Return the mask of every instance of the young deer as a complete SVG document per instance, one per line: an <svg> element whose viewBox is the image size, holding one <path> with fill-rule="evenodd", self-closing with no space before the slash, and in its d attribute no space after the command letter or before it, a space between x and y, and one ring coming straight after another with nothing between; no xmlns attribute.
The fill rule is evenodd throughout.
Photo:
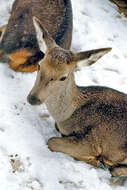
<svg viewBox="0 0 127 190"><path fill-rule="evenodd" d="M34 23L38 37L38 30L42 31L41 48L45 47L45 57L38 64L38 69L37 78L34 86L27 98L29 103L32 105L39 105L45 102L46 105L50 113L56 121L57 127L63 137L59 138L53 138L49 139L48 144L50 150L65 153L79 160L81 160L96 166L101 166L106 167L111 171L112 177L112 183L122 183L127 175L127 95L107 87L92 86L86 87L79 87L75 84L73 75L77 62L84 60L85 65L90 65L96 62L98 59L111 50L111 48L100 49L83 52L75 53L69 50L66 50L57 45L46 29L41 24L37 18L34 18Z"/></svg>
<svg viewBox="0 0 127 190"><path fill-rule="evenodd" d="M3 34L0 38L0 55L6 54L9 57L10 61L8 62L11 68L16 71L31 72L37 70L37 62L44 57L44 52L40 51L37 41L36 36L35 29L33 25L33 19L32 21L33 16L37 16L40 20L41 23L48 31L57 44L66 49L69 49L70 47L72 36L72 11L71 4L70 0L15 0L15 1L12 7L11 15L9 19L8 23L4 30L0 27L0 35Z"/></svg>

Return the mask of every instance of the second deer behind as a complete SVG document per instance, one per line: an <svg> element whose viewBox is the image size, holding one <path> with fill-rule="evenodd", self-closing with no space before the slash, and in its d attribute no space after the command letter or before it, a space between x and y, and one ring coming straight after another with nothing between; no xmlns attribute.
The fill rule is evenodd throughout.
<svg viewBox="0 0 127 190"><path fill-rule="evenodd" d="M66 49L70 48L72 36L72 13L71 4L70 0L15 0L11 11L11 15L8 22L7 26L1 27L0 32L0 56L5 55L10 59L8 63L13 70L17 71L28 72L32 72L37 70L37 62L44 57L44 52L40 51L37 40L32 18L35 16L39 18L41 23L48 31L54 40L62 47Z"/></svg>

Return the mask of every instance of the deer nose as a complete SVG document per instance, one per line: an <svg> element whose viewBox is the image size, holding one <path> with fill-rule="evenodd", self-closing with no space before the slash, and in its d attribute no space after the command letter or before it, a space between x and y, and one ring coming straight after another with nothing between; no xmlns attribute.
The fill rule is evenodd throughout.
<svg viewBox="0 0 127 190"><path fill-rule="evenodd" d="M37 97L29 95L27 99L30 104L33 105L37 105L41 104L41 102Z"/></svg>

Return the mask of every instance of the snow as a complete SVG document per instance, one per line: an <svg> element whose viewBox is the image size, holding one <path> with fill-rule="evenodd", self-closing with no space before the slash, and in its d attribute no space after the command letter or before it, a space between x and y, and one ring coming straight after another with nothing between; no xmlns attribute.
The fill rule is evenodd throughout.
<svg viewBox="0 0 127 190"><path fill-rule="evenodd" d="M41 118L43 114L49 114L45 106L45 105L38 106L33 107L27 103L26 98L34 83L36 77L36 73L17 73L11 70L8 66L8 64L0 63L0 144L0 189L3 190L125 190L127 187L127 181L123 187L110 185L109 183L110 173L101 169L94 168L94 167L83 162L77 161L65 154L52 152L47 148L47 140L54 136L59 136L54 127L54 120L50 117ZM72 0L74 16L74 27L72 49L76 51L108 47L113 47L112 51L99 60L97 63L90 67L82 67L80 71L76 72L75 77L78 85L99 85L108 86L127 93L127 77L126 73L127 67L127 54L126 47L127 37L126 33L127 27L127 19L122 15L118 13L116 5L113 4L107 0ZM0 25L6 24L9 16L8 10L10 10L13 0L3 1L5 0L0 0Z"/></svg>

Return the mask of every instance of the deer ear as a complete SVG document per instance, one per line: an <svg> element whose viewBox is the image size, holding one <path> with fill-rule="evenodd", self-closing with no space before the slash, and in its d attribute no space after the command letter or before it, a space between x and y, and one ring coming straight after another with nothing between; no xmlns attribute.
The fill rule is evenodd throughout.
<svg viewBox="0 0 127 190"><path fill-rule="evenodd" d="M98 49L87 51L76 53L73 54L72 61L77 62L83 61L81 62L83 62L83 66L88 66L93 64L99 59L103 56L110 51L111 51L112 48L101 48L103 49Z"/></svg>
<svg viewBox="0 0 127 190"><path fill-rule="evenodd" d="M37 40L41 51L44 53L48 50L47 49L54 47L56 44L52 37L51 36L46 29L46 28L43 27L39 19L35 17L33 17L33 21L37 37Z"/></svg>

